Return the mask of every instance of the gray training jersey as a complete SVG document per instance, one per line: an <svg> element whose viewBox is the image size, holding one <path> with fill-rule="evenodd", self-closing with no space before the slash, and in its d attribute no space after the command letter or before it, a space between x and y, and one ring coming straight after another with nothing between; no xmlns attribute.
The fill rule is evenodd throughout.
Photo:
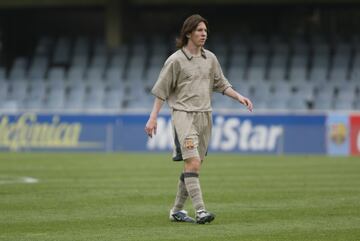
<svg viewBox="0 0 360 241"><path fill-rule="evenodd" d="M227 88L232 86L230 84L223 74L219 63L215 55L208 50L202 49L201 56L193 56L184 48L182 48L173 53L166 61L152 90L152 94L165 101L167 101L171 109L190 112L203 112L212 111L211 104L211 99L213 91L220 92L224 92Z"/></svg>

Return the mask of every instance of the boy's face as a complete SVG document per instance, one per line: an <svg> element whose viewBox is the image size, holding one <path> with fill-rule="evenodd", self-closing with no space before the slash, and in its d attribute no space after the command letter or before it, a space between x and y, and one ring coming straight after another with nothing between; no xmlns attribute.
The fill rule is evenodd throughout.
<svg viewBox="0 0 360 241"><path fill-rule="evenodd" d="M205 43L207 38L207 28L204 22L200 22L197 26L195 30L191 32L191 33L189 37L189 41L191 41L195 46L200 47L204 46Z"/></svg>

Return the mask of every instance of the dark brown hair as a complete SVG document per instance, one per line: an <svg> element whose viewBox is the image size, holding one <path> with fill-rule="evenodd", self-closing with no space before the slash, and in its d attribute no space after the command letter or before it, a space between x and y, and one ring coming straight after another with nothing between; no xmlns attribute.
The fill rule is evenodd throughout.
<svg viewBox="0 0 360 241"><path fill-rule="evenodd" d="M176 39L176 47L179 49L186 45L188 43L188 39L186 35L187 35L194 31L198 25L199 23L204 22L207 28L208 28L208 24L207 20L198 14L194 14L194 15L189 16L184 22L179 36Z"/></svg>

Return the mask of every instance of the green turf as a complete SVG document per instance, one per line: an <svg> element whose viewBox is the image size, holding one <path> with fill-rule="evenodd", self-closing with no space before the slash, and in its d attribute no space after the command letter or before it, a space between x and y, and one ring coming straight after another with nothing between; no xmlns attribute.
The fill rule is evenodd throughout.
<svg viewBox="0 0 360 241"><path fill-rule="evenodd" d="M336 158L313 156L268 156L210 155L205 162L201 174L202 187L207 208L217 214L215 221L208 225L199 225L168 222L168 211L174 199L179 174L182 168L181 164L170 161L169 154L50 154L46 153L32 154L0 153L0 240L7 241L99 241L126 240L137 241L188 241L195 240L218 241L225 240L258 241L277 241L332 240L355 241L360 240L360 158ZM40 182L35 184L15 183L7 183L23 176L38 178ZM190 201L186 207L193 213Z"/></svg>

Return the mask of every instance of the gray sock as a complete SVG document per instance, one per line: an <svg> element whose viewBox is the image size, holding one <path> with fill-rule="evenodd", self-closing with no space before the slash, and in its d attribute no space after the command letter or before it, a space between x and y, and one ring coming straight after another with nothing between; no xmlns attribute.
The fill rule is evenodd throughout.
<svg viewBox="0 0 360 241"><path fill-rule="evenodd" d="M199 180L199 176L197 173L189 172L185 172L184 175L184 181L189 195L192 201L193 206L196 211L201 210L205 210L205 206L203 200L200 184Z"/></svg>
<svg viewBox="0 0 360 241"><path fill-rule="evenodd" d="M188 197L188 193L184 182L184 173L182 173L178 182L178 188L177 192L173 209L172 209L174 212L182 210L186 201Z"/></svg>

